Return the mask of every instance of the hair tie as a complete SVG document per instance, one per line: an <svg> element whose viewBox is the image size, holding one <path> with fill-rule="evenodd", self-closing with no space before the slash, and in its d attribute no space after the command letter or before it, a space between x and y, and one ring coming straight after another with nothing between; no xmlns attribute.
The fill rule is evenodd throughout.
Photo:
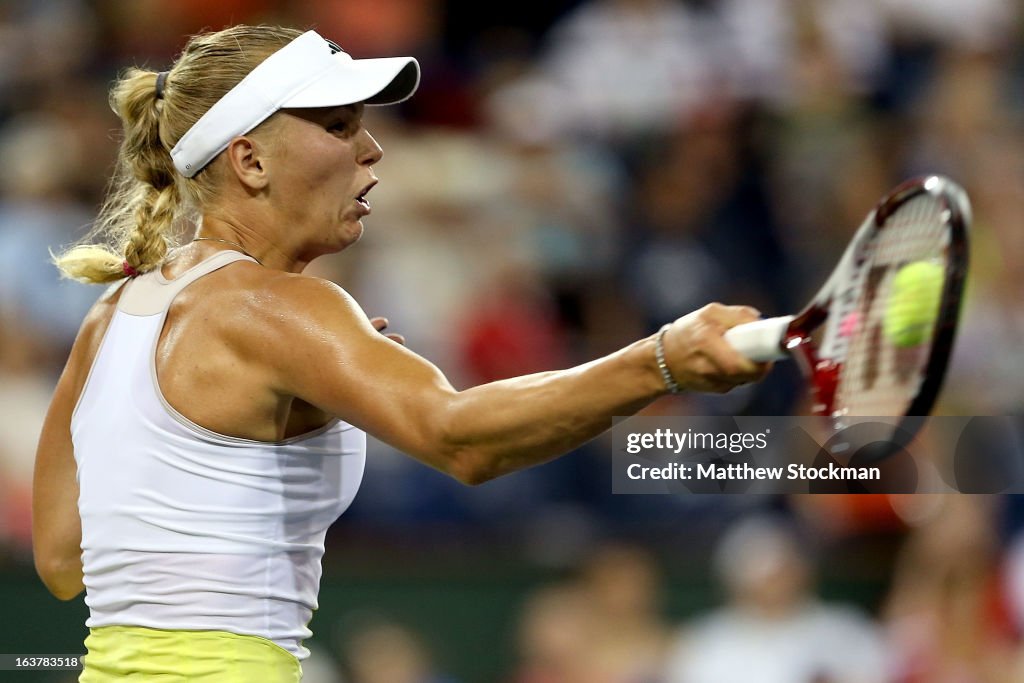
<svg viewBox="0 0 1024 683"><path fill-rule="evenodd" d="M122 265L122 269L124 273L127 277L135 277L139 275L139 272L133 267L125 260Z"/></svg>
<svg viewBox="0 0 1024 683"><path fill-rule="evenodd" d="M157 74L155 89L156 97L158 99L163 99L164 89L169 71L162 71Z"/></svg>

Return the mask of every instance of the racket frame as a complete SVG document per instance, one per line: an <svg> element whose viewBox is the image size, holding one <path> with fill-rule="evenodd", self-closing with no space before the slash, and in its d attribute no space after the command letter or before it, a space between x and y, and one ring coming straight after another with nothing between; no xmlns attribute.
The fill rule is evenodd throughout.
<svg viewBox="0 0 1024 683"><path fill-rule="evenodd" d="M923 194L934 196L949 214L946 220L950 228L945 279L933 331L929 356L922 373L922 382L902 417L928 415L940 392L955 338L962 294L968 269L970 205L965 192L953 181L940 176L930 175L911 179L899 185L881 200L857 231L830 277L804 309L795 316L761 321L732 328L725 337L740 350L754 349L752 359L768 361L793 355L812 384L812 412L839 421L844 416L835 410L835 397L842 365L833 358L841 356L836 346L845 342L837 329L845 315L834 310L836 296L846 296L847 300L839 303L853 311L867 275L867 264L876 235L885 228L886 221L905 203ZM825 328L820 346L815 344L811 334L824 324ZM759 335L748 335L742 328L751 328L761 324ZM785 321L784 326L774 326L768 321Z"/></svg>

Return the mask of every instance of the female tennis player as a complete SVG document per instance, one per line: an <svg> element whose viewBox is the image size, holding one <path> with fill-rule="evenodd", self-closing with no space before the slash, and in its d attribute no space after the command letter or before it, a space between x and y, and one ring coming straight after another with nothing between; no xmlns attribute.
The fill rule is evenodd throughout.
<svg viewBox="0 0 1024 683"><path fill-rule="evenodd" d="M767 368L740 357L721 337L727 328L757 318L752 309L710 305L607 357L568 370L531 375L456 391L437 368L382 332L387 321L369 318L341 287L301 273L313 258L345 249L359 240L382 150L360 122L364 106L390 104L411 96L419 81L419 64L410 57L355 60L318 34L270 27L238 27L194 37L168 73L129 69L113 87L111 101L125 128L118 169L94 236L55 259L63 274L90 283L114 283L88 314L49 408L37 455L33 507L35 562L44 583L59 598L71 599L85 589L90 631L81 682L98 683L133 676L170 681L296 681L317 597L326 529L352 501L363 473L366 432L469 485L557 457L608 428L614 415L631 414L668 391L723 391L761 377ZM195 240L173 248L173 233L188 219L197 226Z"/></svg>

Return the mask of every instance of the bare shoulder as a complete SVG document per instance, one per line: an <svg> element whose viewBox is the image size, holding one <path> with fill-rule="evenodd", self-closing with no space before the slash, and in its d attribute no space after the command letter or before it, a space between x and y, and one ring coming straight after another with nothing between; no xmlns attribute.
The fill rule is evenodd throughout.
<svg viewBox="0 0 1024 683"><path fill-rule="evenodd" d="M278 393L302 396L303 378L311 373L324 380L313 368L331 367L352 359L367 344L382 340L352 296L337 284L320 278L277 271L259 271L255 268L238 268L234 275L239 280L225 277L223 295L230 297L221 308L233 312L219 321L219 336L246 367L250 377L259 377Z"/></svg>
<svg viewBox="0 0 1024 683"><path fill-rule="evenodd" d="M365 315L353 297L336 283L320 278L299 274L271 271L261 278L258 286L247 289L247 304L253 308L252 312L261 316L272 328L284 324L293 327L297 325L316 327L322 325L365 321Z"/></svg>
<svg viewBox="0 0 1024 683"><path fill-rule="evenodd" d="M339 285L331 281L316 277L301 274L279 273L268 284L268 290L271 295L280 298L282 302L288 301L297 304L303 304L313 312L317 312L323 308L333 312L338 306L359 308L352 296Z"/></svg>
<svg viewBox="0 0 1024 683"><path fill-rule="evenodd" d="M265 356L282 352L296 352L304 343L337 338L346 332L373 331L362 309L342 287L328 280L304 275L268 270L254 264L242 264L239 268L226 269L216 278L211 277L206 286L196 288L189 298L200 301L204 312L211 318L216 316L218 332L245 356Z"/></svg>
<svg viewBox="0 0 1024 683"><path fill-rule="evenodd" d="M72 351L71 360L75 361L77 356L86 356L89 360L93 357L112 319L122 292L125 281L121 281L105 290L89 310L84 319L78 334Z"/></svg>
<svg viewBox="0 0 1024 683"><path fill-rule="evenodd" d="M74 399L81 391L100 345L112 319L122 292L123 281L106 289L86 315L79 330L63 373L59 387L67 391L59 394Z"/></svg>
<svg viewBox="0 0 1024 683"><path fill-rule="evenodd" d="M273 326L283 320L293 321L303 317L310 317L342 307L350 307L359 310L353 299L337 284L320 278L268 269L255 263L238 262L209 274L183 290L175 300L172 309L200 311L210 321L219 321L227 327L233 327L240 323L249 328L267 325Z"/></svg>
<svg viewBox="0 0 1024 683"><path fill-rule="evenodd" d="M104 321L108 323L114 312L123 291L123 287L127 280L122 280L106 288L88 312L83 322L83 331L87 328L91 329L97 325L102 325Z"/></svg>

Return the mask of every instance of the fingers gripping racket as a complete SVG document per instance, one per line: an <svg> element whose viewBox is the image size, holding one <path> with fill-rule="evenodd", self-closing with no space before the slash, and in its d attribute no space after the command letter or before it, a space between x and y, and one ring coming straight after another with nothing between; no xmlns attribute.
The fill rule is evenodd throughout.
<svg viewBox="0 0 1024 683"><path fill-rule="evenodd" d="M966 193L953 181L934 175L907 181L881 200L858 230L829 279L800 313L741 325L727 331L725 338L744 355L758 362L796 356L812 387L812 412L831 417L838 428L845 416L921 416L929 413L939 393L954 340L968 261L968 231L972 213Z"/></svg>

